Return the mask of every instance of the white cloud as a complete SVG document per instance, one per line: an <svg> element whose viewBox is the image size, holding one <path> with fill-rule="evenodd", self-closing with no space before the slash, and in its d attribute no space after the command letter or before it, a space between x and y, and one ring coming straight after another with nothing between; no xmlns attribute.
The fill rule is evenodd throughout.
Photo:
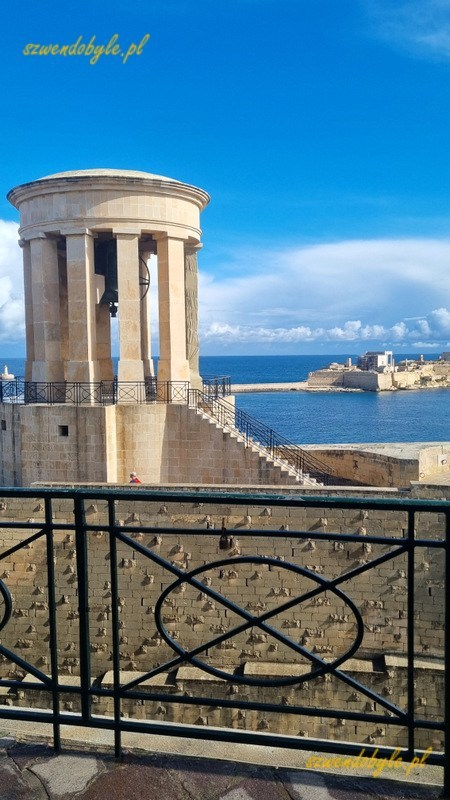
<svg viewBox="0 0 450 800"><path fill-rule="evenodd" d="M431 312L430 316L431 322L440 333L445 334L450 333L450 311L445 308L440 308Z"/></svg>
<svg viewBox="0 0 450 800"><path fill-rule="evenodd" d="M414 329L409 329L403 321L397 322L388 329L381 325L363 326L361 321L347 321L343 325L330 328L302 326L291 328L275 328L255 327L214 323L202 330L201 341L206 344L212 342L233 344L250 343L270 344L275 343L283 344L291 343L332 342L353 342L357 343L385 341L386 345L411 345L418 347L442 348L446 345L440 336L440 332L430 328L427 319L422 319ZM414 341L420 333L429 334L430 341Z"/></svg>
<svg viewBox="0 0 450 800"><path fill-rule="evenodd" d="M347 241L296 248L234 251L214 267L214 275L200 271L200 341L211 352L219 352L222 346L244 345L278 347L281 353L291 345L334 342L341 343L428 346L447 350L450 331L450 239L381 239ZM24 339L22 268L22 255L17 243L17 224L0 220L0 343L19 342ZM151 316L154 329L157 317L157 288L156 259L151 259Z"/></svg>
<svg viewBox="0 0 450 800"><path fill-rule="evenodd" d="M391 43L415 54L436 57L446 59L450 57L450 0L394 0L363 0L363 4L367 10L370 17L374 23L377 34Z"/></svg>
<svg viewBox="0 0 450 800"><path fill-rule="evenodd" d="M400 322L394 324L391 329L391 334L394 341L401 341L407 338L408 332L408 328L404 322Z"/></svg>
<svg viewBox="0 0 450 800"><path fill-rule="evenodd" d="M230 253L227 262L215 266L215 277L202 275L200 292L201 320L201 341L206 342L250 342L273 343L328 341L347 342L388 341L392 343L432 340L438 343L449 336L450 330L450 271L450 240L424 239L386 240L357 240L275 251L245 251Z"/></svg>
<svg viewBox="0 0 450 800"><path fill-rule="evenodd" d="M18 342L24 338L24 313L22 267L22 255L18 243L18 227L16 223L0 220L0 342Z"/></svg>

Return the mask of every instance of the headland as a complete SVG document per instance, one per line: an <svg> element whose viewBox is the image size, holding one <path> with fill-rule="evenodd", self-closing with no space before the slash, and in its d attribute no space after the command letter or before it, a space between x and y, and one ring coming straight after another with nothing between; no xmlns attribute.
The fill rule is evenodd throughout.
<svg viewBox="0 0 450 800"><path fill-rule="evenodd" d="M280 392L294 391L309 392L325 391L334 392L349 392L362 391L362 389L331 386L318 387L309 385L308 381L300 381L298 382L266 383L242 384L233 384L231 387L232 394L245 393Z"/></svg>
<svg viewBox="0 0 450 800"><path fill-rule="evenodd" d="M313 371L309 374L307 384L310 389L356 389L375 392L386 391L412 390L450 387L450 352L445 352L436 360L426 361L422 354L416 359L405 359L396 364L391 351L369 351L358 358L356 366L352 364L352 360L348 358L345 363L333 362L325 368Z"/></svg>

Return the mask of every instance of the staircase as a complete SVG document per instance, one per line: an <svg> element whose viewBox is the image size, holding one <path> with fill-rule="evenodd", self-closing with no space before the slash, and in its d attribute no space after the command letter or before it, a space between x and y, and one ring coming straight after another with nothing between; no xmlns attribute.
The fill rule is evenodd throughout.
<svg viewBox="0 0 450 800"><path fill-rule="evenodd" d="M277 466L287 482L309 487L317 487L330 483L333 470L327 465L292 443L275 431L223 399L210 396L200 390L189 390L189 405L200 416L223 431L223 435L242 443L270 464Z"/></svg>

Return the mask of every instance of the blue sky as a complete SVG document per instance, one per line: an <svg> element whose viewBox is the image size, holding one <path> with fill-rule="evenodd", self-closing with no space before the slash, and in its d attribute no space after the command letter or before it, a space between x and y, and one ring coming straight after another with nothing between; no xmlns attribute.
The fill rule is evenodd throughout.
<svg viewBox="0 0 450 800"><path fill-rule="evenodd" d="M12 186L62 170L104 167L138 169L170 176L205 188L213 199L202 216L204 249L201 254L201 352L205 354L346 352L386 346L401 351L450 349L450 0L276 0L128 0L96 0L91 3L23 2L2 8L2 86L0 234L0 342L5 355L23 351L23 314L16 212L3 197ZM87 57L26 56L21 53L28 43L69 45L79 39L105 45L115 33L123 49L151 34L140 56L131 56L125 64L120 57L102 56L91 66Z"/></svg>

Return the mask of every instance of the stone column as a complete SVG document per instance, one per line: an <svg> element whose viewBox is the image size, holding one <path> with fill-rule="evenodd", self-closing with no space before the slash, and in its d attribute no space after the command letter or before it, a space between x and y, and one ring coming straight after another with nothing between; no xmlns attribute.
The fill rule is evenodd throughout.
<svg viewBox="0 0 450 800"><path fill-rule="evenodd" d="M202 380L199 373L199 350L198 327L198 273L197 252L201 248L201 244L195 245L185 244L185 302L186 324L186 351L190 372L190 379L191 387L197 389L202 389Z"/></svg>
<svg viewBox="0 0 450 800"><path fill-rule="evenodd" d="M108 305L104 305L96 304L96 329L97 351L98 373L98 380L112 381L114 377L114 369L111 354L111 330L110 313Z"/></svg>
<svg viewBox="0 0 450 800"><path fill-rule="evenodd" d="M31 274L31 295L33 307L32 315L34 355L31 371L31 380L42 382L58 382L64 380L64 371L61 353L60 306L59 297L59 279L57 241L46 237L43 233L41 237L31 239L30 244ZM28 279L27 294L30 289L30 283Z"/></svg>
<svg viewBox="0 0 450 800"><path fill-rule="evenodd" d="M154 367L151 355L151 341L150 318L150 304L151 288L141 285L140 290L140 298L141 342L142 351L141 355L144 373L144 377L154 377ZM144 260L146 267L152 254L152 251L143 251L140 255L141 260L140 265L140 274L145 274L145 279L148 278L147 272L142 262ZM141 296L146 292L145 297Z"/></svg>
<svg viewBox="0 0 450 800"><path fill-rule="evenodd" d="M67 282L67 273L66 246L65 237L60 237L58 244L59 287L60 313L61 341L61 356L65 370L67 364L69 353L69 349L68 340L69 336L68 329L68 305ZM64 248L60 247L63 242Z"/></svg>
<svg viewBox="0 0 450 800"><path fill-rule="evenodd" d="M96 311L95 307L96 293L93 238L86 229L76 232L71 231L66 233L67 253L68 315L68 360L66 370L67 382L94 382L98 380L98 374L96 334Z"/></svg>
<svg viewBox="0 0 450 800"><path fill-rule="evenodd" d="M20 239L19 244L22 249L23 257L24 283L25 322L26 340L26 357L25 374L24 376L26 381L31 381L32 371L32 366L35 359L33 313L32 283L31 260L31 249L30 242Z"/></svg>
<svg viewBox="0 0 450 800"><path fill-rule="evenodd" d="M142 357L139 270L139 234L116 233L117 245L118 301L119 335L119 341L120 355L118 367L118 382L143 382L144 376Z"/></svg>
<svg viewBox="0 0 450 800"><path fill-rule="evenodd" d="M184 241L163 235L157 236L158 270L159 333L160 345L160 356L158 370L158 383L166 381L189 381L189 363L186 356L185 282Z"/></svg>

